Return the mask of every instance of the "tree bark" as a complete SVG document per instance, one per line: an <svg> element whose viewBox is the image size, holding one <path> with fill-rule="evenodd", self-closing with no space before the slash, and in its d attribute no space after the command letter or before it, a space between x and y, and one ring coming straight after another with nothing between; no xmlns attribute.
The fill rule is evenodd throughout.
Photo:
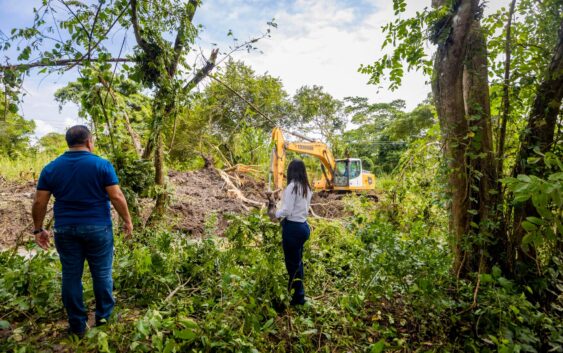
<svg viewBox="0 0 563 353"><path fill-rule="evenodd" d="M505 65L503 86L502 107L502 111L500 133L497 151L498 170L497 174L501 179L503 175L503 165L505 145L507 123L510 112L510 99L509 95L510 81L511 53L511 25L515 7L516 0L512 0L509 10L507 24L506 23L505 56ZM502 200L502 187L499 182L499 191L500 197Z"/></svg>
<svg viewBox="0 0 563 353"><path fill-rule="evenodd" d="M168 201L169 196L167 190L165 190L166 186L164 171L163 145L162 140L162 136L158 135L156 142L156 146L154 159L155 175L155 184L157 187L157 194L156 201L155 205L147 222L147 226L154 225L160 221L164 215Z"/></svg>
<svg viewBox="0 0 563 353"><path fill-rule="evenodd" d="M496 189L497 175L493 145L489 93L486 40L478 19L474 19L471 25L467 40L467 49L463 75L463 87L465 111L468 124L466 163L469 167L467 171L467 190L469 211L468 220L470 225L468 233L465 235L470 244L463 246L470 249L465 255L465 271L487 270L488 263L480 263L490 259L491 250L496 242L492 237L494 230L495 219L494 215L496 199L491 192Z"/></svg>
<svg viewBox="0 0 563 353"><path fill-rule="evenodd" d="M466 271L462 271L465 262L464 237L469 229L469 219L467 211L469 207L468 182L466 158L467 138L469 127L465 114L465 109L463 89L463 62L466 56L468 34L478 7L478 0L461 0L454 9L453 19L448 23L448 37L439 41L434 64L433 92L445 147L445 152L450 172L448 182L448 190L451 197L450 206L450 232L453 236L454 258L453 270L459 275L464 276ZM432 0L432 5L437 6L441 5L443 1Z"/></svg>
<svg viewBox="0 0 563 353"><path fill-rule="evenodd" d="M504 189L501 180L504 176L504 167L507 123L510 115L510 88L512 41L511 33L512 27L512 21L515 9L516 0L512 0L509 8L507 22L505 28L506 35L505 42L505 56L503 86L502 100L501 107L502 109L500 127L496 152L497 173L498 181L496 186L497 192L496 197L496 219L498 223L498 233L502 237L497 240L496 253L502 254L499 263L504 272L510 272L509 259L509 240L507 234L507 217L511 212L512 208L509 204L507 211L504 207Z"/></svg>
<svg viewBox="0 0 563 353"><path fill-rule="evenodd" d="M558 33L558 42L555 48L550 64L542 81L538 88L536 95L528 120L527 127L522 133L520 151L513 172L513 177L522 174L532 174L542 177L545 171L545 164L541 161L534 164L528 164L528 157L539 156L533 149L538 149L542 154L548 152L553 146L556 123L560 110L563 97L563 21L561 21ZM522 222L528 217L538 215L531 201L527 201L514 206L513 232L510 239L509 256L510 266L514 276L518 278L524 278L540 275L536 259L536 251L532 244L526 251L522 247L522 240L526 232L522 226Z"/></svg>

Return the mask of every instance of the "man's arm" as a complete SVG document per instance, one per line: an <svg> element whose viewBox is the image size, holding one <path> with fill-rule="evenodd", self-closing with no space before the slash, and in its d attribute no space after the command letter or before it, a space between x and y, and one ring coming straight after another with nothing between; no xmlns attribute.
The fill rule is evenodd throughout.
<svg viewBox="0 0 563 353"><path fill-rule="evenodd" d="M124 230L127 235L131 234L133 230L133 226L127 203L124 195L119 186L120 185L112 185L105 188L109 196L111 202L114 207L124 222Z"/></svg>
<svg viewBox="0 0 563 353"><path fill-rule="evenodd" d="M42 230L43 224L47 210L47 208L51 194L51 192L46 190L37 190L35 194L34 200L32 206L32 217L34 225L34 234L36 242L41 248L46 249L50 246L49 234L46 230Z"/></svg>

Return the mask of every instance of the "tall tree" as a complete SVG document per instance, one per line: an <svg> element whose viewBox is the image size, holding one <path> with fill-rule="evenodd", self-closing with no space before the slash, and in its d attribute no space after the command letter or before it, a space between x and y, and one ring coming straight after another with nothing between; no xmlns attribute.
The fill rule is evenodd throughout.
<svg viewBox="0 0 563 353"><path fill-rule="evenodd" d="M0 100L0 154L11 158L15 158L25 154L27 149L29 148L30 136L35 131L35 121L25 120L18 112L16 104L6 104L4 100Z"/></svg>
<svg viewBox="0 0 563 353"><path fill-rule="evenodd" d="M463 93L465 109L465 118L468 122L467 129L466 165L468 184L465 191L468 202L469 224L470 228L465 233L473 238L469 241L473 246L473 251L468 251L463 255L466 260L466 271L482 269L491 254L488 249L499 239L492 239L497 225L495 211L497 200L492 193L496 193L497 179L497 171L493 144L489 94L487 52L485 36L480 24L479 14L476 14L469 30L466 54L463 71Z"/></svg>
<svg viewBox="0 0 563 353"><path fill-rule="evenodd" d="M396 48L391 54L387 54L371 65L361 67L360 71L371 75L370 82L378 84L386 71L390 70L391 88L395 88L400 84L403 73L403 63L408 64L408 69L420 69L432 76L432 89L444 146L444 154L449 173L447 190L450 196L450 231L453 237L454 263L453 269L459 276L466 276L470 273L482 269L489 252L489 248L493 242L491 238L494 222L491 218L491 211L494 207L490 192L496 181L496 171L493 152L489 96L487 54L485 38L480 26L482 10L478 0L462 0L456 1L432 0L433 11L426 10L409 19L396 19L383 27L387 34L383 46L392 45ZM425 33L430 33L430 40L437 46L433 62L427 59L424 50ZM407 3L403 0L394 0L395 15L404 11Z"/></svg>
<svg viewBox="0 0 563 353"><path fill-rule="evenodd" d="M174 146L171 145L173 136L168 136L168 142L171 146L170 157L176 162L180 162L188 156L202 153L216 155L221 160L233 164L250 162L241 160L241 154L237 151L246 142L240 143L241 137L246 136L248 131L254 129L257 137L265 133L269 136L273 127L277 125L288 126L292 120L292 106L280 80L267 74L258 74L247 65L240 61L228 60L224 66L218 69L213 78L201 93L194 96L190 109L185 109L178 117ZM255 107L269 118L265 118L253 108ZM199 147L194 151L194 145Z"/></svg>
<svg viewBox="0 0 563 353"><path fill-rule="evenodd" d="M486 47L479 23L480 9L476 0L463 0L454 3L448 14L435 23L433 37L437 47L434 65L433 89L450 171L449 180L449 191L451 195L451 210L450 227L454 237L454 271L463 276L468 273L480 270L488 242L487 237L490 219L490 196L491 182L495 181L496 169L493 162L489 99L488 94ZM433 7L444 6L445 1L433 0Z"/></svg>
<svg viewBox="0 0 563 353"><path fill-rule="evenodd" d="M304 86L297 90L293 98L294 105L297 116L296 121L300 120L304 127L309 129L316 133L320 133L324 141L328 143L332 143L337 132L342 132L346 124L346 117L343 112L344 104L324 91L322 87L316 85L311 87Z"/></svg>

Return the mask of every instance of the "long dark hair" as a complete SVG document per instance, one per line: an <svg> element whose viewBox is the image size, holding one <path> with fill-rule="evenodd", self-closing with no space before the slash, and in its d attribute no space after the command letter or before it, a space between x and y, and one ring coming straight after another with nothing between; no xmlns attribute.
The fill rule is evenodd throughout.
<svg viewBox="0 0 563 353"><path fill-rule="evenodd" d="M294 184L293 193L297 194L301 192L303 197L307 197L311 187L309 183L305 165L303 161L298 159L293 159L290 163L287 170L287 182L288 186L292 181Z"/></svg>

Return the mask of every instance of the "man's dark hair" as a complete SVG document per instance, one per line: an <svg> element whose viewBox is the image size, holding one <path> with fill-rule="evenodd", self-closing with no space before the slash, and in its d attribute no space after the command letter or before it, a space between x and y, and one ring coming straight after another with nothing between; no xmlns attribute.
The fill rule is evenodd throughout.
<svg viewBox="0 0 563 353"><path fill-rule="evenodd" d="M68 147L72 147L76 146L85 145L92 135L90 131L86 126L82 125L77 125L68 129L65 137Z"/></svg>

